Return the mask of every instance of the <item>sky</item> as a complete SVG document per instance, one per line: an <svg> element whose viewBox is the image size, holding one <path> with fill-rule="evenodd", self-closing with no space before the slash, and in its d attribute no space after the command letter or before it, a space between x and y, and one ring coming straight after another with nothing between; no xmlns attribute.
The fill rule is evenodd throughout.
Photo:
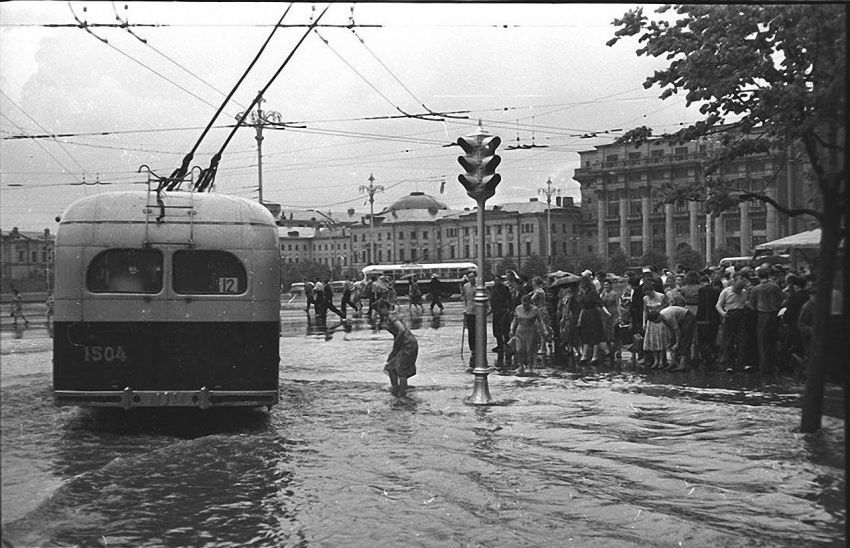
<svg viewBox="0 0 850 548"><path fill-rule="evenodd" d="M460 147L447 145L475 131L480 120L485 131L501 137L501 183L489 204L542 199L549 179L555 192L579 200L579 184L572 179L581 152L611 141L628 129L645 125L660 134L700 119L695 105L687 108L682 95L661 101L659 88L643 89L644 79L669 61L635 56L637 41L629 38L612 47L604 45L615 33L613 22L635 4L332 3L317 28L295 49L310 24L329 4L294 3L277 31L198 146L190 165L205 168L228 139L237 117L267 85L262 107L289 127L263 130L262 155L263 199L289 209L369 212L366 187L371 176L384 190L375 194L375 211L414 191L426 192L455 209L475 206L458 181ZM280 3L72 2L3 2L0 8L0 229L55 230L55 218L75 199L100 192L146 188L145 165L161 176L170 174L195 145L229 92L235 87L289 5ZM258 199L258 154L255 128L239 127L224 149L213 191ZM428 111L456 117L410 118ZM508 151L507 146L536 145Z"/></svg>

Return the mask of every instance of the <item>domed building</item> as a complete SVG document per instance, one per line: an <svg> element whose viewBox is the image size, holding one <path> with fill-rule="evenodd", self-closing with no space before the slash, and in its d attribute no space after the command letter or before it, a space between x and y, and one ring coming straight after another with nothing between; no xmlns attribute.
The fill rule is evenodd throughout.
<svg viewBox="0 0 850 548"><path fill-rule="evenodd" d="M430 211L448 210L447 206L433 197L422 192L417 191L399 199L394 203L383 210L380 214L385 214L392 211L409 210L425 210Z"/></svg>

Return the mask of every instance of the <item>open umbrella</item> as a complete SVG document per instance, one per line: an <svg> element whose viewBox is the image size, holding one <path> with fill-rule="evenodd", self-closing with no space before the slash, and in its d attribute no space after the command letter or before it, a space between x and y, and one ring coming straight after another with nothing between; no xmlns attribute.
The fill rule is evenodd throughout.
<svg viewBox="0 0 850 548"><path fill-rule="evenodd" d="M551 287L556 287L565 286L571 284L578 283L581 279L578 275L572 274L567 273L566 275L556 280L552 283Z"/></svg>
<svg viewBox="0 0 850 548"><path fill-rule="evenodd" d="M552 272L547 274L547 277L558 278L565 276L570 273L560 270L556 270L558 271Z"/></svg>

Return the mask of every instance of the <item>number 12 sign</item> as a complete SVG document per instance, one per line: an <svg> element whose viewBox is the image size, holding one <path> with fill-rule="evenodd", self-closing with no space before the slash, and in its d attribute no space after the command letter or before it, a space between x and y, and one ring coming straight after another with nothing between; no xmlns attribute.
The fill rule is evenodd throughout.
<svg viewBox="0 0 850 548"><path fill-rule="evenodd" d="M234 277L219 277L218 280L218 293L238 293L238 278Z"/></svg>

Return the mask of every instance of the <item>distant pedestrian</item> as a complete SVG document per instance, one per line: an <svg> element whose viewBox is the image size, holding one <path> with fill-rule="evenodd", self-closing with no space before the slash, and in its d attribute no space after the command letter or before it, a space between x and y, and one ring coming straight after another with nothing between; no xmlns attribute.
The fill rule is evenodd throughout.
<svg viewBox="0 0 850 548"><path fill-rule="evenodd" d="M515 309L510 332L511 338L516 349L516 360L517 368L514 372L518 375L532 374L541 340L545 338L547 334L539 309L533 305L529 294L524 294L521 298L521 305Z"/></svg>
<svg viewBox="0 0 850 548"><path fill-rule="evenodd" d="M304 288L305 294L307 301L305 310L309 316L309 314L311 303L315 308L316 300L315 302L314 284L310 281L304 278Z"/></svg>
<svg viewBox="0 0 850 548"><path fill-rule="evenodd" d="M669 305L669 300L665 294L656 290L655 285L650 283L645 287L644 304L644 350L653 353L653 364L649 367L661 369L667 366L666 353L670 338L669 330L662 321L660 312Z"/></svg>
<svg viewBox="0 0 850 548"><path fill-rule="evenodd" d="M747 286L749 280L740 274L736 274L733 283L721 291L716 304L716 308L722 318L722 346L723 362L728 373L734 372L736 366L747 370L751 369L750 360L750 348L748 320L749 307Z"/></svg>
<svg viewBox="0 0 850 548"><path fill-rule="evenodd" d="M337 314L341 319L345 320L345 314L336 307L333 302L334 292L333 288L329 280L325 280L323 287L324 297L324 303L326 310L329 310Z"/></svg>
<svg viewBox="0 0 850 548"><path fill-rule="evenodd" d="M347 315L347 306L351 306L356 314L358 310L357 304L351 299L354 291L354 284L351 280L349 275L346 275L344 281L341 305L342 316L344 319Z"/></svg>
<svg viewBox="0 0 850 548"><path fill-rule="evenodd" d="M418 280L413 277L409 278L409 312L414 306L418 308L418 312L421 313L423 312L423 302L422 295L421 291L419 287Z"/></svg>
<svg viewBox="0 0 850 548"><path fill-rule="evenodd" d="M467 339L470 351L469 369L471 369L475 363L476 329L476 312L474 299L476 286L476 276L475 272L468 272L466 276L467 281L463 285L461 289L461 298L463 306L464 322L467 332Z"/></svg>
<svg viewBox="0 0 850 548"><path fill-rule="evenodd" d="M394 336L394 343L384 368L390 379L391 385L391 393L397 397L404 397L408 388L407 379L416 374L416 364L419 346L416 338L397 314L391 311L393 305L384 299L379 299L375 304L375 308L386 330Z"/></svg>
<svg viewBox="0 0 850 548"><path fill-rule="evenodd" d="M489 299L490 307L493 316L492 323L492 329L496 344L494 350L498 355L496 367L500 368L504 368L504 358L505 346L509 337L513 307L511 307L512 301L512 297L510 291L505 284L501 275L495 275L493 285L490 290Z"/></svg>
<svg viewBox="0 0 850 548"><path fill-rule="evenodd" d="M783 296L781 288L771 280L768 269L760 268L757 273L760 283L749 291L749 300L751 308L758 314L756 330L756 337L758 346L759 368L762 373L772 372L778 361L778 334L779 320L778 313L782 306Z"/></svg>
<svg viewBox="0 0 850 548"><path fill-rule="evenodd" d="M23 319L25 323L25 327L29 326L29 322L23 312L23 299L18 290L16 289L12 289L13 295L12 309L10 315L13 319L14 326L17 327L18 318Z"/></svg>
<svg viewBox="0 0 850 548"><path fill-rule="evenodd" d="M673 335L674 343L671 348L674 362L669 365L670 371L683 371L687 369L690 362L691 350L694 339L694 335L696 328L696 317L694 313L684 307L676 305L672 305L665 308L660 311L661 320L667 327Z"/></svg>
<svg viewBox="0 0 850 548"><path fill-rule="evenodd" d="M54 305L55 301L54 299L53 292L49 291L45 302L46 312L46 325L49 330L53 327L54 309Z"/></svg>
<svg viewBox="0 0 850 548"><path fill-rule="evenodd" d="M441 301L443 289L442 284L437 274L433 273L431 277L429 289L430 310L433 314L435 306L439 308L440 312L444 311L444 306Z"/></svg>

